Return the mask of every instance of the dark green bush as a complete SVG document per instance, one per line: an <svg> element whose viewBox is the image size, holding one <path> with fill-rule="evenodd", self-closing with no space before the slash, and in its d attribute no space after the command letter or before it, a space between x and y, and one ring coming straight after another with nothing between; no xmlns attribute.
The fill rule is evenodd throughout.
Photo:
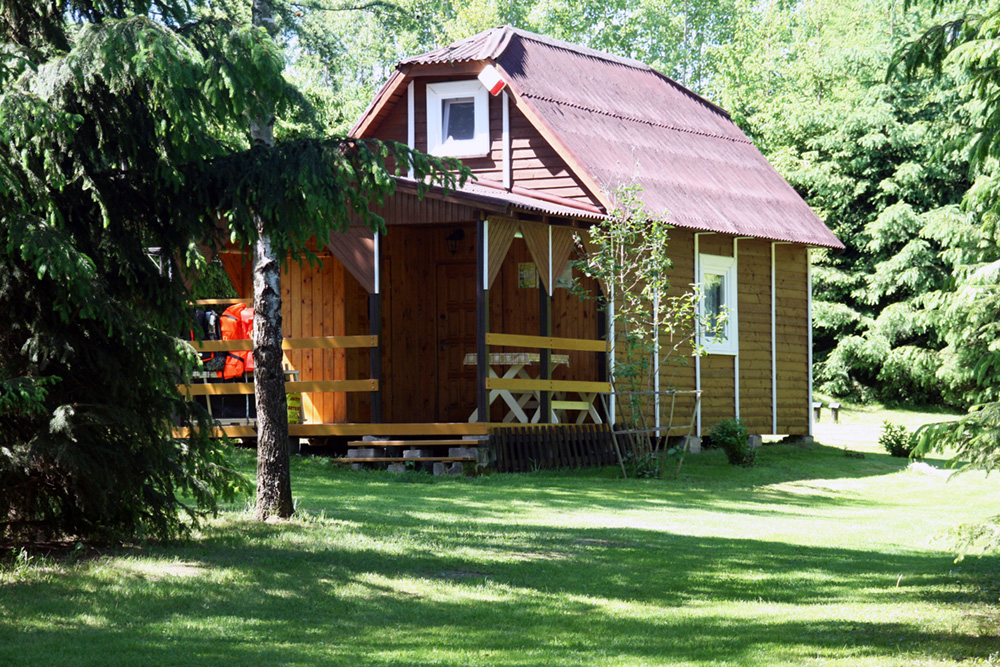
<svg viewBox="0 0 1000 667"><path fill-rule="evenodd" d="M918 456L914 456L913 452L918 443L918 438L916 434L908 431L905 427L887 420L883 422L883 431L878 440L879 444L894 457L904 457L921 458Z"/></svg>
<svg viewBox="0 0 1000 667"><path fill-rule="evenodd" d="M713 445L724 449L730 465L751 466L755 463L757 449L750 447L748 439L749 434L745 426L739 418L721 420L712 428L709 434Z"/></svg>

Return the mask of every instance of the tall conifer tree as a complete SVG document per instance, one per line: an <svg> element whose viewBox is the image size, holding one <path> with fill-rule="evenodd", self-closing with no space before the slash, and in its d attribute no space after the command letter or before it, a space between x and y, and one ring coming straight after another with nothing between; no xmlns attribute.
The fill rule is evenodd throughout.
<svg viewBox="0 0 1000 667"><path fill-rule="evenodd" d="M181 529L179 492L187 492L202 509L240 482L225 466L219 446L202 434L182 443L170 437L174 425L206 426L204 419L175 389L197 362L176 336L189 328L183 275L201 262L197 248L224 235L249 248L266 237L276 258L302 253L311 237L322 238L346 224L349 214L378 229L383 222L368 209L393 190L394 182L384 165L389 156L400 171L412 166L418 176L455 183L442 164L400 146L299 133L298 139L253 146L249 121L283 113L310 127L309 110L283 77L283 56L265 31L208 8L176 0L0 0L0 306L7 320L0 333L0 534L34 537L65 535L125 539L140 535L168 536ZM146 256L148 247L159 247L159 265Z"/></svg>

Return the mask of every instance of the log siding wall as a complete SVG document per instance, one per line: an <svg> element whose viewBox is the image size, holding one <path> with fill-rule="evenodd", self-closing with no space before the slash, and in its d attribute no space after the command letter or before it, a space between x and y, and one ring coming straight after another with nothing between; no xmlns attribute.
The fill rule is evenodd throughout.
<svg viewBox="0 0 1000 667"><path fill-rule="evenodd" d="M778 388L777 392L778 414L778 433L804 435L809 433L809 385L808 350L809 337L808 306L808 249L802 246L779 243L776 247L777 361Z"/></svg>
<svg viewBox="0 0 1000 667"><path fill-rule="evenodd" d="M511 139L512 181L515 185L600 206L599 202L572 172L567 165L511 100L509 104L509 130ZM498 182L503 182L502 110L502 96L489 97L490 152L487 156L462 159L463 163L471 169L476 176ZM408 116L405 91L388 112L381 124L369 131L370 136L407 143ZM446 77L429 77L416 80L414 86L415 148L422 151L427 150L426 83L454 80Z"/></svg>
<svg viewBox="0 0 1000 667"><path fill-rule="evenodd" d="M765 240L740 239L737 250L737 309L740 342L739 355L710 354L701 358L702 430L706 434L718 421L736 416L735 377L737 359L739 364L739 414L751 433L770 434L775 431L772 418L771 330L771 243ZM807 248L798 245L778 244L775 251L777 322L778 434L805 435L809 429L808 377ZM668 297L685 293L697 279L695 272L694 234L691 230L673 229L668 250L674 265ZM661 369L661 388L695 389L695 364L688 345L674 358L681 363L665 364ZM733 256L733 236L707 233L699 238L700 253Z"/></svg>
<svg viewBox="0 0 1000 667"><path fill-rule="evenodd" d="M322 264L311 265L288 258L282 270L282 331L285 338L336 336L368 333L356 320L348 315L347 302L351 295L364 290L336 258L328 253L318 253ZM284 366L300 372L298 379L302 381L321 381L367 377L367 351L357 350L324 349L284 351ZM304 423L340 423L348 421L348 393L306 393L302 397ZM252 271L247 256L226 252L222 257L225 268L239 295L252 299ZM364 356L364 371L358 372L358 358Z"/></svg>
<svg viewBox="0 0 1000 667"><path fill-rule="evenodd" d="M742 239L738 241L737 274L739 329L740 418L753 433L768 433L772 432L771 321L770 287L771 277L771 245L769 241Z"/></svg>

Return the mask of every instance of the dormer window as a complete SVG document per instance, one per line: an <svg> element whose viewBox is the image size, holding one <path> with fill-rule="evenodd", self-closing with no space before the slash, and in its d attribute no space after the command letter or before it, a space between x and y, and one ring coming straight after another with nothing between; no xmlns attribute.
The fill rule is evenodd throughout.
<svg viewBox="0 0 1000 667"><path fill-rule="evenodd" d="M427 152L433 155L456 157L476 157L489 155L488 92L477 79L470 80L427 84Z"/></svg>

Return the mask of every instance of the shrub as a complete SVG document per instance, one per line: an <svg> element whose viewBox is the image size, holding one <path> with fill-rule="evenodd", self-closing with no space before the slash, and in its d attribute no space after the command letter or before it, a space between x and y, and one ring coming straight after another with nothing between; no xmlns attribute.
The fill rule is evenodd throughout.
<svg viewBox="0 0 1000 667"><path fill-rule="evenodd" d="M922 458L919 456L915 456L913 452L918 443L918 438L916 434L908 431L905 427L887 420L883 422L883 431L878 441L892 457L903 457Z"/></svg>
<svg viewBox="0 0 1000 667"><path fill-rule="evenodd" d="M639 452L633 451L625 454L623 461L626 471L627 478L659 478L662 474L661 460L653 451L643 451Z"/></svg>
<svg viewBox="0 0 1000 667"><path fill-rule="evenodd" d="M749 434L745 426L739 418L721 420L711 429L709 436L714 446L722 448L725 452L729 463L733 465L750 466L754 465L756 456L756 449L750 447L748 439Z"/></svg>

